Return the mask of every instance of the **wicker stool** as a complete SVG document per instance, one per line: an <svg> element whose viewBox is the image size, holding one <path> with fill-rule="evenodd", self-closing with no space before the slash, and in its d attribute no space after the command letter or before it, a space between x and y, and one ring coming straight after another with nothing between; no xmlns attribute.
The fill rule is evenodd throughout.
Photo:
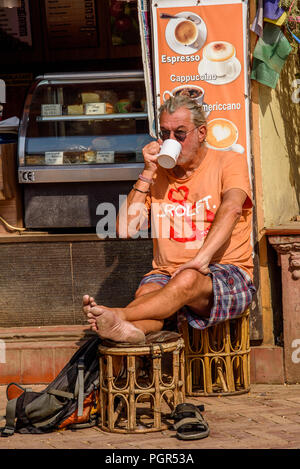
<svg viewBox="0 0 300 469"><path fill-rule="evenodd" d="M174 332L162 331L158 333L147 334L145 345L118 344L114 342L103 342L99 347L100 373L100 402L101 412L100 427L105 431L121 433L142 433L162 430L168 428L167 413L163 410L173 410L176 405L184 401L184 342L180 335ZM120 362L124 365L121 372L117 370L118 362L120 370Z"/></svg>
<svg viewBox="0 0 300 469"><path fill-rule="evenodd" d="M185 377L186 395L191 396L212 396L242 394L248 392L250 388L250 355L249 322L250 312L248 308L242 317L233 320L229 320L203 330L196 329L188 326L186 320L183 324L182 331L185 343Z"/></svg>

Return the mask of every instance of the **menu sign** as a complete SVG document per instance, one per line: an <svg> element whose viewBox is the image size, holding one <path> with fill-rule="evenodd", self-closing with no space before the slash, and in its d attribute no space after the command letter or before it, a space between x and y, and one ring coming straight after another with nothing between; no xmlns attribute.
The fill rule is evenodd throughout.
<svg viewBox="0 0 300 469"><path fill-rule="evenodd" d="M8 39L10 37L14 38L14 40L19 42L28 46L32 46L31 27L30 23L29 0L21 0L19 7L7 8L0 8L0 22L1 38L3 50L9 48L9 49L13 48L16 49L16 42L9 42Z"/></svg>
<svg viewBox="0 0 300 469"><path fill-rule="evenodd" d="M49 46L51 49L62 48L89 47L98 47L95 7L95 0L78 0L74 2L74 0L45 0L46 18Z"/></svg>
<svg viewBox="0 0 300 469"><path fill-rule="evenodd" d="M188 95L203 105L208 120L206 146L222 151L234 151L241 154L248 150L250 154L249 135L248 87L247 76L247 2L240 0L204 0L200 3L192 0L173 1L167 0L155 0L151 7L153 26L153 39L156 100L157 107L171 96Z"/></svg>

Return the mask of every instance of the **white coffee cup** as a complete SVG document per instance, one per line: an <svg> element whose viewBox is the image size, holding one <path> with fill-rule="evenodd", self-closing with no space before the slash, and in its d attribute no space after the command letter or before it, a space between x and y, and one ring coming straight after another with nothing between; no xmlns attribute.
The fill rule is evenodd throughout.
<svg viewBox="0 0 300 469"><path fill-rule="evenodd" d="M166 139L163 143L161 147L160 152L158 155L157 159L160 166L167 169L170 169L176 166L177 161L182 149L182 147L180 143L176 140L172 139Z"/></svg>
<svg viewBox="0 0 300 469"><path fill-rule="evenodd" d="M203 88L200 87L195 85L181 85L176 87L171 91L168 90L164 91L163 96L163 101L167 101L168 97L172 97L180 95L181 93L186 94L187 94L193 99L197 102L197 104L201 105L203 104L204 96L205 93ZM195 95L195 97L192 96Z"/></svg>
<svg viewBox="0 0 300 469"><path fill-rule="evenodd" d="M238 137L238 130L235 124L231 121L227 119L221 118L215 118L207 123L206 147L221 151L233 151L238 153L243 154L245 150L243 146L237 143Z"/></svg>
<svg viewBox="0 0 300 469"><path fill-rule="evenodd" d="M174 39L177 45L182 46L192 46L197 40L199 35L199 31L197 26L195 22L191 20L184 18L180 18L175 22L174 33Z"/></svg>
<svg viewBox="0 0 300 469"><path fill-rule="evenodd" d="M206 64L207 71L212 74L216 75L218 77L228 76L229 77L233 76L235 72L235 67L233 61L235 57L236 53L234 46L230 43L225 41L215 41L206 45L203 50L203 58Z"/></svg>

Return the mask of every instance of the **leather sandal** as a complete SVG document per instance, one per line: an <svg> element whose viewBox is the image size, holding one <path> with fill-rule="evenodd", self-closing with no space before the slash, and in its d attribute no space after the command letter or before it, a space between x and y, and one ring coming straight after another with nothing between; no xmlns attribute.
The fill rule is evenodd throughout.
<svg viewBox="0 0 300 469"><path fill-rule="evenodd" d="M204 411L204 405L197 406L188 403L184 403L176 406L175 410L172 412L171 416L174 420L174 426L173 426L176 431L176 435L178 439L185 440L195 440L204 438L208 436L210 432L208 424L203 417L200 411Z"/></svg>

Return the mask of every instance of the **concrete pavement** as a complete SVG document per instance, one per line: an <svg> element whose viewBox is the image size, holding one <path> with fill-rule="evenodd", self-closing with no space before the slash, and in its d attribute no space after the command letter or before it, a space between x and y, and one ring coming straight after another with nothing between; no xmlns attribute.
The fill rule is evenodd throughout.
<svg viewBox="0 0 300 469"><path fill-rule="evenodd" d="M251 386L250 393L241 395L224 397L186 398L186 402L205 405L204 416L210 427L210 434L206 439L191 441L184 441L176 439L174 430L167 430L160 432L140 434L125 434L107 433L96 427L72 431L65 431L39 435L26 435L16 434L8 438L0 438L0 449L100 449L109 451L117 449L125 449L133 452L138 449L146 450L157 449L187 450L194 449L300 449L300 384L290 385L262 385L256 384ZM0 386L0 427L4 426L4 420L6 401L5 391L7 386ZM42 390L45 385L34 385L33 390Z"/></svg>

